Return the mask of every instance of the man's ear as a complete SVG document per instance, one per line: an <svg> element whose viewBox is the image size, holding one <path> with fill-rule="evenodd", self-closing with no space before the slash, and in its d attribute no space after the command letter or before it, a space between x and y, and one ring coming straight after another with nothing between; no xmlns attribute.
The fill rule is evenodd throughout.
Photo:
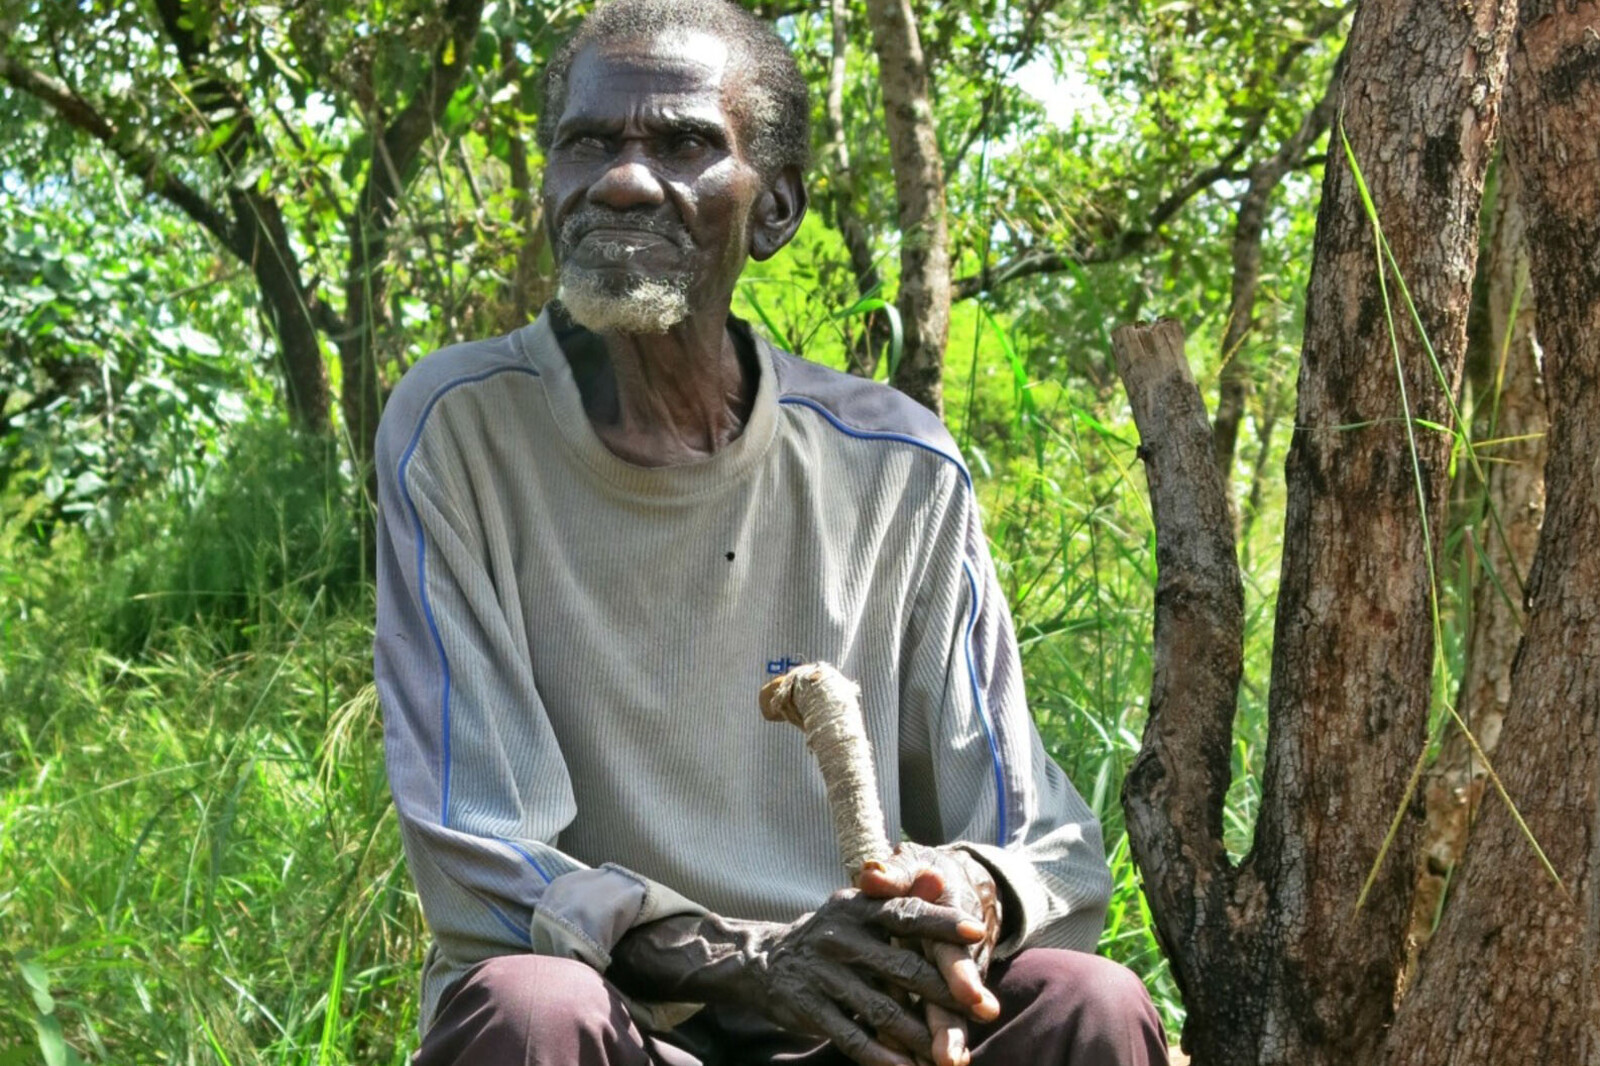
<svg viewBox="0 0 1600 1066"><path fill-rule="evenodd" d="M808 196L799 168L789 165L783 169L759 196L752 210L752 223L750 239L750 257L757 261L768 260L794 237L806 212Z"/></svg>

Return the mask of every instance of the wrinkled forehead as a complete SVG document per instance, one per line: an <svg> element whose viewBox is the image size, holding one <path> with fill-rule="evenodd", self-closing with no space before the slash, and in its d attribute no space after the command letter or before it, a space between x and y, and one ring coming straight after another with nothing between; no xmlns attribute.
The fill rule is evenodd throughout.
<svg viewBox="0 0 1600 1066"><path fill-rule="evenodd" d="M739 77L729 44L714 35L699 31L674 31L649 37L629 38L584 47L575 58L570 69L564 118L584 113L679 111L721 107Z"/></svg>

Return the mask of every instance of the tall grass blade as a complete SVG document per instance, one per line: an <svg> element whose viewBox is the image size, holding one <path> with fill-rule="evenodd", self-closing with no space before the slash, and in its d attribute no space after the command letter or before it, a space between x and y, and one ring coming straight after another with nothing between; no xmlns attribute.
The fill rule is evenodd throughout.
<svg viewBox="0 0 1600 1066"><path fill-rule="evenodd" d="M337 946L335 959L326 997L327 1003L316 1059L317 1066L333 1066L335 1051L341 1026L340 1008L347 960L348 934L341 933Z"/></svg>
<svg viewBox="0 0 1600 1066"><path fill-rule="evenodd" d="M1387 282L1388 268L1392 270L1449 406L1457 427L1464 426L1451 388L1383 233L1380 218L1341 120L1338 126L1342 147L1374 235L1375 266L1397 378L1397 385L1404 414L1429 583L1429 599L1439 683L1447 688L1449 676L1439 602L1439 583L1435 566L1427 504L1414 428L1415 421L1405 383L1404 370ZM1428 746L1424 746L1354 906L1355 911L1362 909L1401 825L1403 812L1410 806L1420 781ZM1447 699L1441 699L1477 754L1520 830L1528 839L1544 867L1565 896L1569 893L1499 780L1481 746ZM1486 480L1468 439L1466 452L1480 479Z"/></svg>

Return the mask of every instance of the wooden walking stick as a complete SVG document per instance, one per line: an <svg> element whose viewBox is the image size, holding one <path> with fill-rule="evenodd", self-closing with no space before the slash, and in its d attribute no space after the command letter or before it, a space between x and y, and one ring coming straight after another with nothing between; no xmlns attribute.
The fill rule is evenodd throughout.
<svg viewBox="0 0 1600 1066"><path fill-rule="evenodd" d="M766 684L760 691L761 714L770 721L787 721L801 728L821 770L841 858L854 886L869 864L883 864L892 852L879 802L871 748L861 709L859 687L828 663L803 664Z"/></svg>
<svg viewBox="0 0 1600 1066"><path fill-rule="evenodd" d="M876 867L881 870L892 852L879 802L870 741L866 733L858 686L830 664L818 662L799 666L761 687L759 701L763 717L771 721L787 721L803 729L807 746L816 758L823 777L841 859L853 885L858 886L863 871ZM959 1024L959 1017L930 1004L935 1017L943 1016L946 1029ZM878 1036L889 1046L905 1051L885 1033ZM957 1056L957 1061L971 1061L964 1047ZM904 993L891 993L904 1002L910 1002Z"/></svg>
<svg viewBox="0 0 1600 1066"><path fill-rule="evenodd" d="M820 662L799 666L764 685L759 694L762 716L771 721L787 721L801 728L821 771L841 857L853 885L858 886L863 871L874 868L882 870L892 851L879 802L870 741L866 733L858 686L829 664ZM961 1017L935 1004L927 1004L931 1021L944 1031L936 1040L955 1041ZM957 1062L971 1062L962 1027L959 1044L947 1043ZM900 1050L898 1043L880 1033L880 1039ZM909 1002L902 992L895 997Z"/></svg>

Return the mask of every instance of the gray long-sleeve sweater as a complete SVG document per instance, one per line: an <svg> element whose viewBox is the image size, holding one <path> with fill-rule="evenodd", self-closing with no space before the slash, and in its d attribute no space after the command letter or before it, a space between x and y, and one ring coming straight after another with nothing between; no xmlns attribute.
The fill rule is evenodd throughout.
<svg viewBox="0 0 1600 1066"><path fill-rule="evenodd" d="M939 420L898 392L801 361L738 329L757 352L761 382L744 433L706 462L661 468L638 468L611 454L595 435L547 315L513 335L436 352L407 373L385 410L377 445L380 508L376 677L384 710L389 774L408 862L435 941L424 973L423 1026L449 983L483 958L528 950L584 959L604 971L615 942L633 926L673 914L713 912L744 919L793 920L845 884L819 777L798 731L762 721L755 696L768 677L807 660L829 660L860 682L887 827L921 843L965 842L1010 885L1023 913L1002 954L1038 944L1093 950L1111 885L1093 815L1044 750L1025 703L1012 626L981 531L969 476Z"/></svg>

